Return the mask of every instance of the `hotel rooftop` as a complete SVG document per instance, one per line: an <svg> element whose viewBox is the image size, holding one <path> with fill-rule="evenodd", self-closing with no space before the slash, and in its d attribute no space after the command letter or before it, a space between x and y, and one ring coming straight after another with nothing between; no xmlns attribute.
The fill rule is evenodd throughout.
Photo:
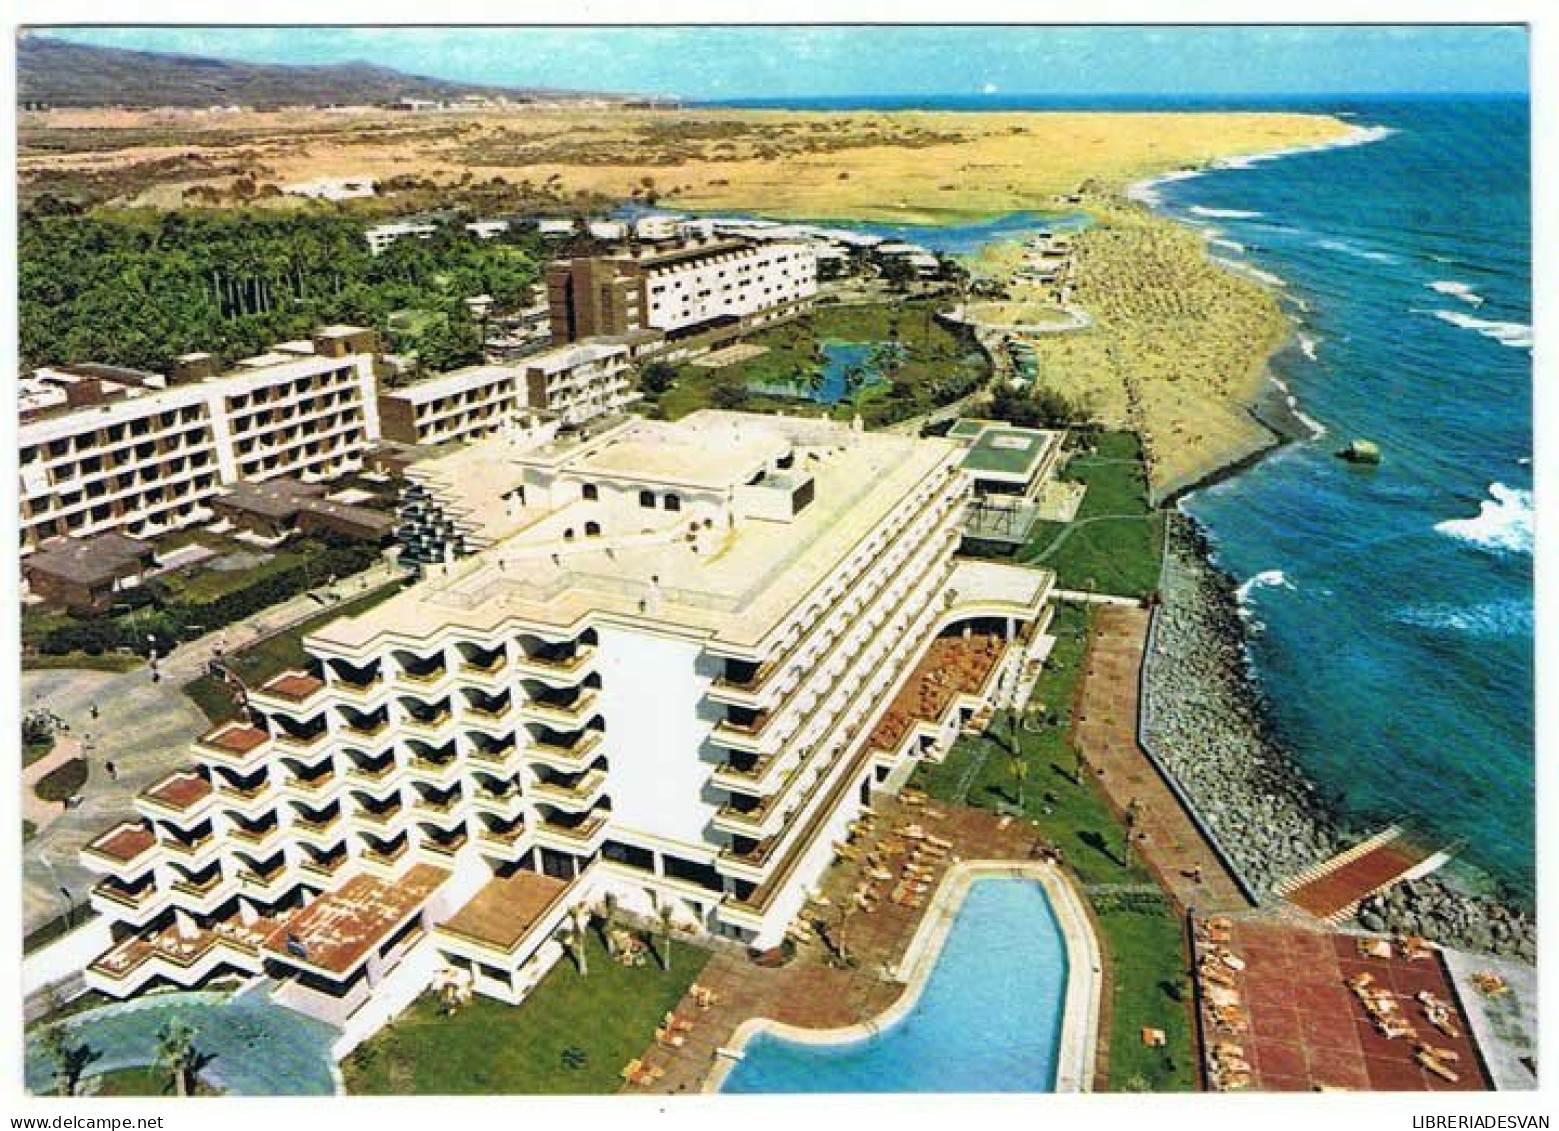
<svg viewBox="0 0 1559 1131"><path fill-rule="evenodd" d="M957 444L862 432L828 422L703 411L676 423L630 420L588 440L560 439L527 448L502 437L418 466L472 505L467 519L483 529L492 545L483 554L452 564L446 576L417 587L357 618L337 621L310 638L313 643L355 650L384 634L416 638L427 623L462 624L485 631L506 620L567 627L591 612L647 619L741 647L757 645L911 490L957 455ZM687 508L646 510L620 531L584 538L587 504L505 506L509 493L542 480L670 491L719 500L725 520L691 519Z"/></svg>

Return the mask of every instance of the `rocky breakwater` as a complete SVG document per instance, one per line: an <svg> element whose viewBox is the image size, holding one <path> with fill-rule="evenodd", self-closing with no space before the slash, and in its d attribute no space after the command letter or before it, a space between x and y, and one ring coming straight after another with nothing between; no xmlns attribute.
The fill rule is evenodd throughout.
<svg viewBox="0 0 1559 1131"><path fill-rule="evenodd" d="M1315 863L1342 848L1312 789L1273 738L1246 661L1244 627L1231 581L1208 562L1205 543L1192 520L1174 513L1169 517L1169 544L1151 660L1147 666L1145 734L1157 755L1174 773L1238 871L1258 893L1265 893L1275 881Z"/></svg>
<svg viewBox="0 0 1559 1131"><path fill-rule="evenodd" d="M1171 769L1244 879L1265 898L1273 882L1329 857L1366 834L1363 830L1345 829L1296 767L1269 727L1260 690L1249 672L1245 632L1234 581L1211 563L1205 538L1192 518L1172 513L1168 525L1169 543L1154 641L1145 679L1145 735L1160 759ZM1356 925L1371 931L1421 935L1454 948L1535 960L1535 925L1524 911L1437 875L1400 884L1360 904Z"/></svg>

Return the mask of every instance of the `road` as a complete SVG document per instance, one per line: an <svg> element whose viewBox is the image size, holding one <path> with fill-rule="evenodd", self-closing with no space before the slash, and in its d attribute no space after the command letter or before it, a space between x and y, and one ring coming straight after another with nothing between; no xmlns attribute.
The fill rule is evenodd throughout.
<svg viewBox="0 0 1559 1131"><path fill-rule="evenodd" d="M71 726L70 738L81 741L92 769L78 808L61 813L24 848L24 931L30 931L65 911L69 903L62 886L79 906L96 876L78 863L79 850L106 827L135 815L132 800L136 792L190 761L188 746L208 726L204 716L179 689L199 674L219 649L230 654L318 614L324 607L379 587L401 574L399 567L387 562L330 586L324 586L181 646L158 664L162 677L157 683L145 666L126 673L55 669L22 671L23 711L47 706ZM104 765L111 760L118 770L118 781L110 780ZM94 704L99 718L91 718Z"/></svg>

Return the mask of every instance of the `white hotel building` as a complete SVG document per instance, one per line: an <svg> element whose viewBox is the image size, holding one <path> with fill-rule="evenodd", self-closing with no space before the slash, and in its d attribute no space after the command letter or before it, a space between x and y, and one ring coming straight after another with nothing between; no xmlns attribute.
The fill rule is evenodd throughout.
<svg viewBox="0 0 1559 1131"><path fill-rule="evenodd" d="M30 384L35 404L44 400L39 389L57 393L44 408L25 413L19 431L21 543L24 554L56 536L86 537L110 530L144 539L210 518L207 501L228 483L288 476L309 481L327 480L358 468L378 432L371 331L337 325L320 331L311 340L285 343L222 374L212 372L208 354L185 357L172 385L159 376L97 366L78 366L39 370Z"/></svg>
<svg viewBox="0 0 1559 1131"><path fill-rule="evenodd" d="M628 346L620 343L593 341L562 346L509 363L474 366L446 373L380 395L379 416L385 440L427 446L473 442L502 431L517 422L541 413L560 425L577 427L599 418L619 414L642 396L635 390Z"/></svg>
<svg viewBox="0 0 1559 1131"><path fill-rule="evenodd" d="M455 511L469 555L448 548L423 581L361 616L336 621L305 639L310 664L251 693L249 719L220 725L196 743L193 764L140 795L140 818L105 832L83 854L104 875L91 900L114 924L117 944L87 969L88 985L121 997L160 979L191 986L220 971L269 974L284 983L277 997L362 1034L399 1009L440 970L460 969L487 995L518 1001L558 956L557 927L572 908L611 891L631 914L668 908L686 930L768 947L780 941L873 791L896 789L921 757L938 757L964 724L1033 672L1045 644L1051 574L955 558L971 486L956 442L862 432L831 422L703 411L675 424L628 420L589 438L496 437L432 461L428 508ZM989 660L932 718L902 718L929 652L965 647Z"/></svg>
<svg viewBox="0 0 1559 1131"><path fill-rule="evenodd" d="M809 311L817 293L817 261L811 246L801 243L761 243L713 239L637 248L622 254L557 261L548 266L546 281L554 341L562 342L647 333L664 339L654 352L677 356L741 336L756 329Z"/></svg>

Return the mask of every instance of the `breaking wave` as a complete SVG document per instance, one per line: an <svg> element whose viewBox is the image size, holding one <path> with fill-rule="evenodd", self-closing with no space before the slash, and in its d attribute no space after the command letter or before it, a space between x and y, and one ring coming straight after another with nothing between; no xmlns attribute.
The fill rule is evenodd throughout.
<svg viewBox="0 0 1559 1131"><path fill-rule="evenodd" d="M1533 349L1533 330L1530 324L1516 322L1481 319L1458 311L1435 310L1427 312L1442 320L1460 328L1472 330L1507 347L1529 350Z"/></svg>
<svg viewBox="0 0 1559 1131"><path fill-rule="evenodd" d="M1490 498L1481 501L1478 515L1470 518L1448 519L1437 523L1434 528L1438 532L1484 550L1499 554L1532 553L1535 541L1533 496L1531 491L1511 488L1501 483L1493 483L1489 489Z"/></svg>

